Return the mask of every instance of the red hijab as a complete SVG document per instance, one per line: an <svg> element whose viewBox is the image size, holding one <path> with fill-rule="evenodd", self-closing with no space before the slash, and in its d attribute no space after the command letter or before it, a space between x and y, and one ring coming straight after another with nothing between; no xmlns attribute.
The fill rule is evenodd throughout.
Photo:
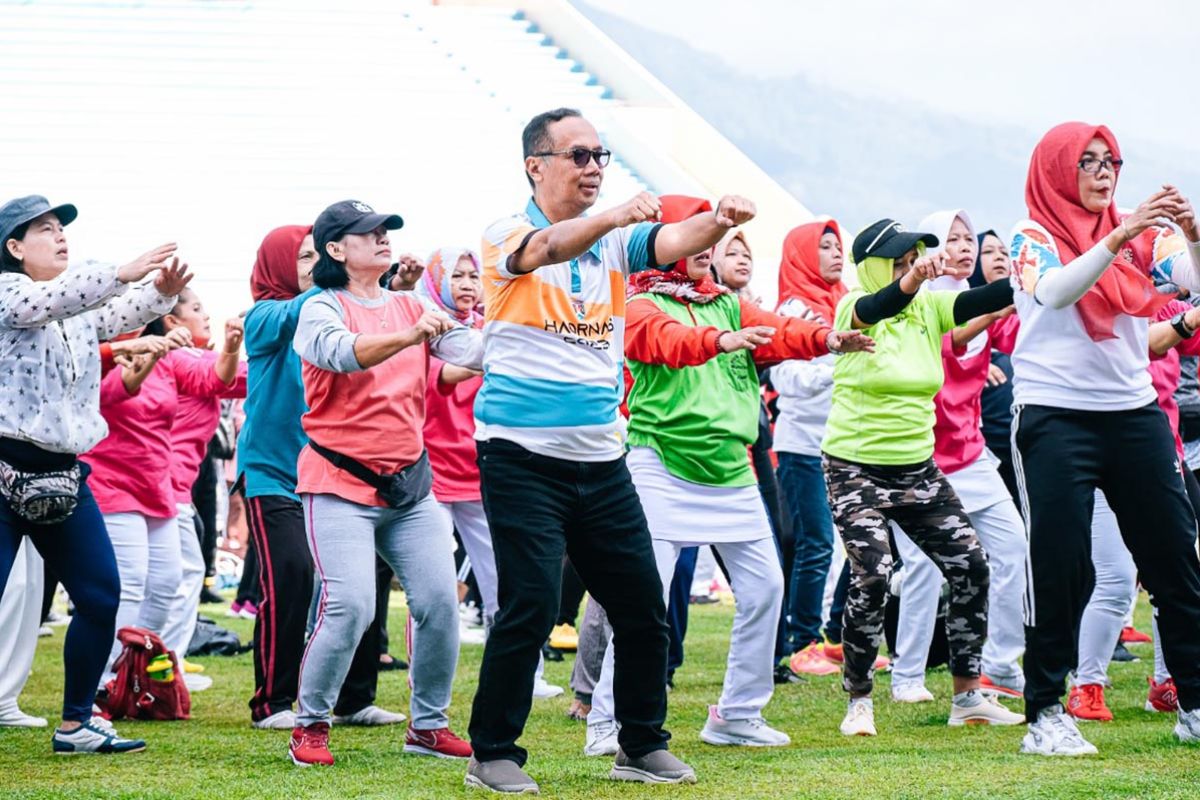
<svg viewBox="0 0 1200 800"><path fill-rule="evenodd" d="M301 294L297 271L299 248L305 237L312 232L312 225L290 225L277 228L268 233L260 245L250 279L253 300L289 300Z"/></svg>
<svg viewBox="0 0 1200 800"><path fill-rule="evenodd" d="M1108 127L1069 121L1052 128L1037 145L1031 158L1026 187L1026 199L1030 218L1041 225L1054 237L1062 262L1067 263L1090 249L1121 223L1114 200L1101 214L1090 212L1082 204L1078 187L1078 163L1093 138L1101 138L1117 160L1120 156L1119 146ZM1157 293L1149 277L1150 263L1136 254L1137 248L1125 247L1095 285L1077 302L1077 307L1088 335L1095 341L1114 338L1113 325L1116 315L1123 314L1139 317L1151 317L1171 298Z"/></svg>
<svg viewBox="0 0 1200 800"><path fill-rule="evenodd" d="M710 302L720 295L730 293L728 289L717 284L709 273L697 282L687 275L687 258L678 261L669 269L645 269L630 276L627 292L628 297L647 292L670 295L682 301L704 303ZM661 207L661 222L666 223L679 222L704 212L712 212L712 206L707 200L679 195L664 195L660 197Z"/></svg>
<svg viewBox="0 0 1200 800"><path fill-rule="evenodd" d="M831 284L822 277L819 268L820 258L819 243L826 230L831 228L840 241L842 236L838 223L831 219L803 224L791 230L785 238L778 279L779 283L778 301L780 305L791 299L798 299L815 312L820 314L825 324L833 324L837 303L847 292L847 288L841 280Z"/></svg>

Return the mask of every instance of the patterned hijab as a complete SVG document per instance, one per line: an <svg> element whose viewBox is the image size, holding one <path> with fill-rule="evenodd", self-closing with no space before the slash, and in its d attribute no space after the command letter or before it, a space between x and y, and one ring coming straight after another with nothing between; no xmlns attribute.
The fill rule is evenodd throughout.
<svg viewBox="0 0 1200 800"><path fill-rule="evenodd" d="M452 317L470 327L478 327L482 325L484 317L482 303L466 311L458 309L454 301L451 286L451 278L458 263L463 257L469 258L474 265L477 272L481 273L479 257L472 250L460 248L441 248L432 254L416 287L416 292L429 300Z"/></svg>

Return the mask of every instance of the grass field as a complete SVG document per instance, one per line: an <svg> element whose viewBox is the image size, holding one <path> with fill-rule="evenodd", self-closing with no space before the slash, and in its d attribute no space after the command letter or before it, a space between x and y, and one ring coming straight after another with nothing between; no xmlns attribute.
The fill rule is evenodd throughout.
<svg viewBox="0 0 1200 800"><path fill-rule="evenodd" d="M847 740L836 731L846 703L835 675L779 688L767 712L768 720L792 735L791 747L751 751L707 746L697 739L707 706L719 694L732 609L724 605L693 608L686 663L677 675L668 719L675 751L695 766L701 782L693 787L647 787L606 781L610 760L582 757L583 725L565 718L568 697L537 701L522 743L533 753L526 769L541 783L544 796L570 798L703 798L710 800L765 798L853 798L859 800L902 798L1200 798L1200 749L1179 744L1171 734L1174 718L1142 711L1151 655L1149 646L1140 647L1141 663L1113 666L1114 691L1108 694L1117 722L1084 729L1101 754L1087 759L1044 759L1016 754L1023 728L947 728L949 675L937 671L928 681L939 702L920 706L899 706L887 699L888 677L882 676L877 691L878 738ZM119 731L148 740L148 751L132 756L63 758L51 755L47 731L0 729L0 798L438 798L483 796L462 787L465 764L402 754L403 728L335 729L331 744L339 762L331 769L297 769L286 760L286 732L252 730L245 704L254 680L250 656L203 659L215 686L194 698L192 721L168 723L120 723ZM62 628L40 642L35 671L21 700L25 711L51 717L60 705ZM463 647L451 716L453 728L464 735L482 646ZM383 707L407 710L406 672L382 674L378 699ZM566 686L572 661L547 664L547 678ZM403 607L393 605L393 630L401 630ZM241 636L249 637L251 622L230 621ZM1138 620L1146 627L1148 613L1143 601ZM222 609L208 606L205 611L215 617Z"/></svg>

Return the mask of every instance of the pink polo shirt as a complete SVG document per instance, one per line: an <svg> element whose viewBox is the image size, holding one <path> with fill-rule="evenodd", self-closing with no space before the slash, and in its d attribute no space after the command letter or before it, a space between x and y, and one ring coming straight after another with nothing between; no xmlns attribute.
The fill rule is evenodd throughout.
<svg viewBox="0 0 1200 800"><path fill-rule="evenodd" d="M240 361L233 383L221 391L217 397L180 395L171 431L173 457L171 464L171 481L176 503L192 503L192 489L207 451L207 446L217 429L221 412L220 400L227 398L245 398L247 366L245 361ZM195 359L213 368L220 355L214 351L190 348L178 351L180 359Z"/></svg>
<svg viewBox="0 0 1200 800"><path fill-rule="evenodd" d="M432 357L430 364L426 397L426 415L423 434L434 475L433 493L441 503L481 501L480 476L476 460L474 402L483 381L482 377L474 377L455 385L443 385L439 378L445 362Z"/></svg>
<svg viewBox="0 0 1200 800"><path fill-rule="evenodd" d="M1014 314L994 323L964 348L956 350L952 344L952 333L943 338L942 353L944 376L943 386L934 399L936 419L934 428L935 442L934 460L945 474L952 474L977 460L986 445L981 429L981 394L987 379L991 349L1011 353L1019 326L1019 318ZM982 346L975 341L982 340Z"/></svg>
<svg viewBox="0 0 1200 800"><path fill-rule="evenodd" d="M136 394L129 395L121 379L122 369L112 369L101 381L101 412L108 425L109 435L81 458L93 469L88 483L103 514L135 512L154 518L172 518L177 515L176 496L172 483L172 463L174 459L171 433L181 396L216 398L230 388L217 377L211 363L178 349L162 358L151 371Z"/></svg>
<svg viewBox="0 0 1200 800"><path fill-rule="evenodd" d="M1157 397L1159 405L1167 416L1175 443L1177 454L1182 462L1184 453L1182 440L1179 431L1179 408L1173 394L1178 387L1181 371L1180 355L1192 356L1200 355L1200 335L1182 341L1161 357L1151 353L1148 368ZM1179 300L1175 300L1158 311L1152 322L1168 321L1178 313L1185 313L1191 309L1190 305Z"/></svg>
<svg viewBox="0 0 1200 800"><path fill-rule="evenodd" d="M302 359L302 374L308 411L302 418L302 426L309 439L329 449L355 459L381 474L394 473L418 460L424 447L422 431L425 419L426 383L429 365L428 345L409 347L370 369L352 372L331 372ZM392 333L412 327L424 311L420 303L405 294L385 292L386 301L378 305L360 304L341 292L335 294L345 328L356 334ZM299 454L297 493L332 494L355 503L385 508L375 489L333 465L306 445Z"/></svg>

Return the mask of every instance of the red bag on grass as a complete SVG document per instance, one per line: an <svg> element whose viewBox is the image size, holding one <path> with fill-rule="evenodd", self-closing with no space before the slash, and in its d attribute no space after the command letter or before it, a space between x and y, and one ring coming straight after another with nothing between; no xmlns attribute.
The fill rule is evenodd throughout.
<svg viewBox="0 0 1200 800"><path fill-rule="evenodd" d="M110 719L181 720L190 718L190 695L184 681L184 674L174 654L166 648L159 636L149 630L128 625L118 630L117 637L123 648L114 665L115 677L106 684L107 698L98 702L105 717Z"/></svg>

